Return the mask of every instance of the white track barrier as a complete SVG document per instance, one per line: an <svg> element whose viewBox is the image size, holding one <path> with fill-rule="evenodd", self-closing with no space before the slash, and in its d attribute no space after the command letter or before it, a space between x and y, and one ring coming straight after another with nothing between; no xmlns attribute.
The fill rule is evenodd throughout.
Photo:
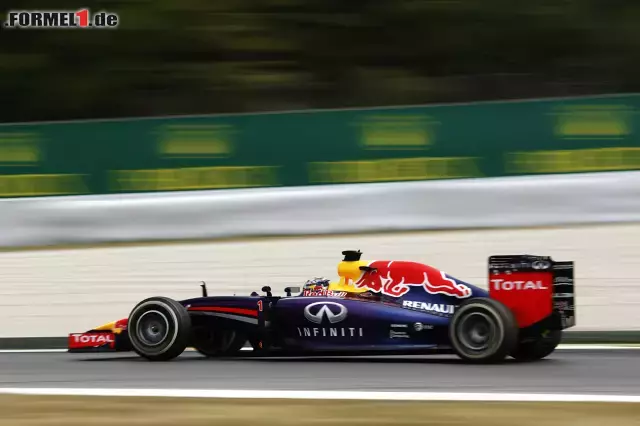
<svg viewBox="0 0 640 426"><path fill-rule="evenodd" d="M39 245L204 238L326 234L441 229L519 227L640 221L640 172L612 172L606 173L390 183L186 192L0 200L0 246L12 247Z"/></svg>

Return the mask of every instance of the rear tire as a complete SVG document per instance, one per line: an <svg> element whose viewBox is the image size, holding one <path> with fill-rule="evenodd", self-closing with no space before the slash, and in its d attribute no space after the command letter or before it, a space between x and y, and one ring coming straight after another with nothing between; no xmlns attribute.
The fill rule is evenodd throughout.
<svg viewBox="0 0 640 426"><path fill-rule="evenodd" d="M238 355L247 340L246 336L240 331L232 329L217 329L211 326L202 326L194 327L193 334L193 347L201 354L207 357L222 357Z"/></svg>
<svg viewBox="0 0 640 426"><path fill-rule="evenodd" d="M510 356L519 361L533 361L542 359L553 353L562 340L562 330L548 330L546 334L542 335L537 339L532 341L520 342L512 352Z"/></svg>
<svg viewBox="0 0 640 426"><path fill-rule="evenodd" d="M152 297L142 301L135 306L129 315L128 332L132 348L137 354L151 361L164 361L172 359L180 355L187 347L191 331L191 321L187 310L179 303L172 299L164 297Z"/></svg>
<svg viewBox="0 0 640 426"><path fill-rule="evenodd" d="M452 318L449 327L449 337L455 353L463 360L475 363L493 363L502 361L512 352L517 343L519 329L514 315L505 305L493 299L485 298L473 298L462 303L458 308Z"/></svg>

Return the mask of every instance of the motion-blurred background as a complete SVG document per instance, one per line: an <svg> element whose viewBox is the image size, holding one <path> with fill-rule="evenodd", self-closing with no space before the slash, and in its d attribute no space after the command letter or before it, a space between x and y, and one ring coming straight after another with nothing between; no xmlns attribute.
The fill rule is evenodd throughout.
<svg viewBox="0 0 640 426"><path fill-rule="evenodd" d="M5 122L182 114L220 113L453 102L638 91L640 5L630 0L509 1L505 0L352 0L197 0L43 1L15 0L2 3L4 10L73 10L84 8L119 13L120 24L117 30L93 31L66 30L8 31L1 34L1 119Z"/></svg>
<svg viewBox="0 0 640 426"><path fill-rule="evenodd" d="M403 258L429 262L460 278L485 285L487 258L491 254L533 253L576 262L578 328L617 331L638 328L640 295L636 291L640 209L636 170L640 167L638 124L640 57L640 5L635 1L375 0L153 0L24 2L3 3L3 10L101 10L119 14L117 29L17 29L0 31L0 216L0 288L0 320L9 325L3 337L58 337L128 314L134 303L155 293L176 297L197 294L199 281L207 280L212 294L248 293L269 282L276 290L318 275L333 276L343 249L362 249L366 258Z"/></svg>

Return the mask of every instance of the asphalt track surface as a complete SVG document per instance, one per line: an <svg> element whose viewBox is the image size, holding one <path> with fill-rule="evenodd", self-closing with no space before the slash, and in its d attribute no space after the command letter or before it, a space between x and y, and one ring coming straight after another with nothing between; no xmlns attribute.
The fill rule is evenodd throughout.
<svg viewBox="0 0 640 426"><path fill-rule="evenodd" d="M274 358L207 359L194 352L186 352L176 360L160 363L149 362L131 354L0 353L0 387L77 388L139 388L270 390L321 390L465 392L587 393L640 395L640 350L608 350L558 350L547 359L532 363L507 362L499 365L483 366L465 364L452 355L380 357Z"/></svg>

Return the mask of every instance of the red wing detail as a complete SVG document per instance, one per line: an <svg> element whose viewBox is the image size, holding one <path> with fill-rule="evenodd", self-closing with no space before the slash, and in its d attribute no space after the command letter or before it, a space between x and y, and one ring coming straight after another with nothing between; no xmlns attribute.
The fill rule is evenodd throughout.
<svg viewBox="0 0 640 426"><path fill-rule="evenodd" d="M256 317L258 316L258 311L256 310L228 307L223 307L201 306L191 307L187 310L192 311L198 311L219 312L232 313L251 316Z"/></svg>
<svg viewBox="0 0 640 426"><path fill-rule="evenodd" d="M489 291L490 297L499 301L512 310L520 327L527 327L551 315L553 307L553 272L513 272L509 274L494 274L490 275Z"/></svg>

